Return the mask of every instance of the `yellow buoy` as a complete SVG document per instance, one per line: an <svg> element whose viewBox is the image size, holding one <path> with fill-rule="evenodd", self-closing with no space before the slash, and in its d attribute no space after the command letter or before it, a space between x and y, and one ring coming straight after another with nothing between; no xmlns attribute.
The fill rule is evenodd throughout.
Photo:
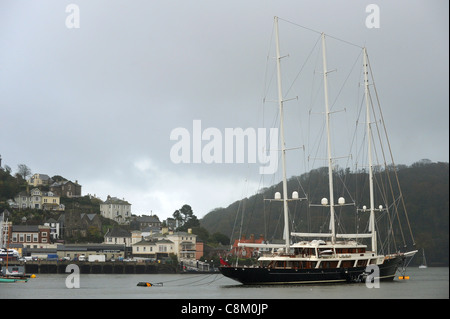
<svg viewBox="0 0 450 319"><path fill-rule="evenodd" d="M409 280L409 276L399 276L399 280Z"/></svg>
<svg viewBox="0 0 450 319"><path fill-rule="evenodd" d="M36 278L36 276L37 275L33 274L29 277L32 278Z"/></svg>

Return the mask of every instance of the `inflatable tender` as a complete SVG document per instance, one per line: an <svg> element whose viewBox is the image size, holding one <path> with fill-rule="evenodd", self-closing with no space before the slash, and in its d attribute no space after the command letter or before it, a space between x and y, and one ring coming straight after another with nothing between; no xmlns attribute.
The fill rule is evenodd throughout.
<svg viewBox="0 0 450 319"><path fill-rule="evenodd" d="M140 282L136 285L138 286L147 287L162 287L163 285L163 283L159 282L161 283L156 283L144 282Z"/></svg>

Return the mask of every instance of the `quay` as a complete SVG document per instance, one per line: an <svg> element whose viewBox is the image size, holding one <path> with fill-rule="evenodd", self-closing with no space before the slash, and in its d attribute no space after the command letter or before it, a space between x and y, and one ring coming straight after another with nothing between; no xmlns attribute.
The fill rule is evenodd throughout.
<svg viewBox="0 0 450 319"><path fill-rule="evenodd" d="M178 273L178 267L170 264L150 262L151 263L128 261L101 262L77 261L33 261L21 262L9 261L10 266L16 265L25 266L25 274L66 274L66 269L69 264L76 264L79 268L81 274L173 274ZM2 262L0 267L6 265L6 263Z"/></svg>

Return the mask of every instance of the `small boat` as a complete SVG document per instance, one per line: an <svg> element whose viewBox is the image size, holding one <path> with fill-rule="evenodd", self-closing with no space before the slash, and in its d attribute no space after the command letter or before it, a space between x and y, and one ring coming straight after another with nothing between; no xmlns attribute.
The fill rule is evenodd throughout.
<svg viewBox="0 0 450 319"><path fill-rule="evenodd" d="M9 260L16 260L19 258L19 254L17 250L13 249L7 249L1 248L0 251L0 260L4 260L2 259Z"/></svg>
<svg viewBox="0 0 450 319"><path fill-rule="evenodd" d="M23 266L5 266L1 268L0 274L0 282L27 282L30 276L25 275Z"/></svg>
<svg viewBox="0 0 450 319"><path fill-rule="evenodd" d="M25 275L25 270L24 266L19 266L13 265L15 266L3 266L0 273L6 276L20 277L24 277Z"/></svg>
<svg viewBox="0 0 450 319"><path fill-rule="evenodd" d="M156 283L144 282L140 282L136 285L138 286L145 287L162 287L163 285L163 283L162 282Z"/></svg>
<svg viewBox="0 0 450 319"><path fill-rule="evenodd" d="M5 282L3 283L18 282L27 282L28 280L28 278L24 277L6 276L0 276L0 283Z"/></svg>

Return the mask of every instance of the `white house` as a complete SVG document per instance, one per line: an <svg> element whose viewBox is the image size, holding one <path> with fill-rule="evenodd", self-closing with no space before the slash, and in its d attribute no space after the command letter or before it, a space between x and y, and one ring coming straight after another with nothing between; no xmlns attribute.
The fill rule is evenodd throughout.
<svg viewBox="0 0 450 319"><path fill-rule="evenodd" d="M131 246L132 238L131 233L128 231L119 227L117 227L112 229L108 229L108 230L104 236L104 244L108 244L125 245L126 247L130 247Z"/></svg>
<svg viewBox="0 0 450 319"><path fill-rule="evenodd" d="M177 232L166 234L166 238L174 243L175 247L176 254L180 260L187 259L196 259L196 239L197 235L193 234L189 228L188 232Z"/></svg>
<svg viewBox="0 0 450 319"><path fill-rule="evenodd" d="M55 240L61 238L60 229L60 223L54 219L53 218L49 218L44 224L44 226L46 226L50 227L50 236L52 240Z"/></svg>
<svg viewBox="0 0 450 319"><path fill-rule="evenodd" d="M175 246L173 242L167 239L156 239L152 240L142 240L132 245L132 251L133 257L152 258L156 259L160 257L167 257L170 253L175 254Z"/></svg>
<svg viewBox="0 0 450 319"><path fill-rule="evenodd" d="M131 216L131 204L125 200L121 200L115 197L112 197L108 195L107 200L100 205L100 211L102 216L106 218L112 219L120 224L125 224L129 223Z"/></svg>
<svg viewBox="0 0 450 319"><path fill-rule="evenodd" d="M160 241L167 240L173 244L173 253L178 256L180 260L196 260L196 239L197 235L193 234L189 228L188 232L166 232L163 234L154 234L146 238L152 241ZM166 231L167 229L163 230Z"/></svg>

